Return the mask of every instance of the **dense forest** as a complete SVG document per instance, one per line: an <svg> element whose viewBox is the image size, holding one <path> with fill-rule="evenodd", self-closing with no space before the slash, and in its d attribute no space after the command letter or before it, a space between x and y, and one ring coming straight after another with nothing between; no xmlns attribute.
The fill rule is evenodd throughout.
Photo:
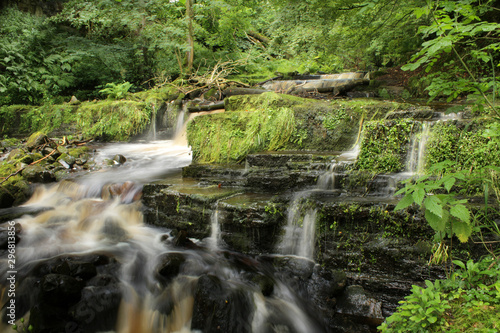
<svg viewBox="0 0 500 333"><path fill-rule="evenodd" d="M0 119L0 129L3 133L1 184L0 203L2 208L23 203L29 196L32 183L25 169L54 155L64 155L86 171L92 167L89 148L79 147L93 141L125 141L148 130L157 121L160 104L178 107L170 125L178 121L183 98L186 111L194 97L209 96L211 88L244 87L249 90L273 78L292 78L297 75L355 72L369 73L369 78L392 77L405 93L397 100L374 89L377 99L350 100L337 96L312 99L273 93L225 100L226 115L200 118L187 125L193 162L218 165L230 162L240 167L249 154L283 150L309 152L345 134L351 136L344 146L322 150L346 151L361 141L358 162L341 171L369 188L379 176L406 172L405 160L422 139L429 122L434 121L424 174L417 173L393 187L398 200L389 211L382 208L374 220L383 221L413 208L412 218L424 224L431 240L429 265L444 265L447 279L422 282L427 286L415 287L394 313L379 323L381 332L467 331L481 330L498 333L500 304L499 262L500 224L500 109L498 99L500 73L500 0L198 0L49 0L9 0L0 2ZM475 242L487 254L454 261L453 240L457 243ZM447 123L438 123L433 114L462 112L465 116ZM37 152L34 147L46 147L53 132L63 137L54 149ZM32 134L46 141L39 145L16 138ZM265 214L278 216L279 201L265 206ZM66 176L70 171L60 156L52 161ZM323 228L335 238L336 220ZM361 212L344 208L342 218ZM432 101L439 101L439 113L427 105ZM70 141L73 151L57 152ZM402 226L397 232L411 238ZM112 167L124 162L107 160ZM182 208L177 197L175 212ZM222 98L213 98L210 103L220 103ZM188 95L195 90L201 92L196 96ZM49 181L61 180L53 175ZM316 135L319 128L325 136Z"/></svg>
<svg viewBox="0 0 500 333"><path fill-rule="evenodd" d="M100 98L99 91L108 84L129 82L131 92L150 88L218 68L226 76L231 76L250 83L269 78L279 73L305 73L355 71L370 71L387 67L400 66L413 61L403 69L416 70L421 74L411 81L413 94L437 96L446 95L453 99L471 93L490 90L499 59L498 28L498 1L465 0L461 1L387 0L362 1L276 0L259 1L223 0L219 1L193 0L169 1L161 0L55 1L3 1L0 23L0 105L17 104L40 104L57 101L59 96L76 96L79 100Z"/></svg>

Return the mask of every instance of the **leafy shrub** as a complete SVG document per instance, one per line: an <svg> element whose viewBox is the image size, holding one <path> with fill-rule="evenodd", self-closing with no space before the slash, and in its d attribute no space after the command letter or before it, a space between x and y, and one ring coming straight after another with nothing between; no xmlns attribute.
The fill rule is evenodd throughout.
<svg viewBox="0 0 500 333"><path fill-rule="evenodd" d="M128 82L125 82L121 84L109 83L107 83L104 89L102 89L98 92L104 95L109 99L113 99L113 100L125 98L126 97L129 90L132 86L132 84Z"/></svg>
<svg viewBox="0 0 500 333"><path fill-rule="evenodd" d="M499 314L500 308L500 260L489 257L475 263L471 260L466 263L453 261L460 268L447 279L442 281L436 280L435 282L425 281L426 287L413 286L412 293L400 302L400 306L379 328L382 333L401 332L470 332L474 331L489 332L498 332L500 328L500 318Z"/></svg>

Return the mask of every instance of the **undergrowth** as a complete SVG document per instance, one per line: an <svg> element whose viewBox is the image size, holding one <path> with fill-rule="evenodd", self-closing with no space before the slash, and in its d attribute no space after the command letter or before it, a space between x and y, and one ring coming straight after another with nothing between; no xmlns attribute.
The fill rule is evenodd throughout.
<svg viewBox="0 0 500 333"><path fill-rule="evenodd" d="M489 257L475 263L471 260L466 263L454 261L458 268L447 280L425 281L426 287L413 286L411 294L404 299L396 312L388 318L379 328L382 333L403 332L498 332L500 328L500 260Z"/></svg>

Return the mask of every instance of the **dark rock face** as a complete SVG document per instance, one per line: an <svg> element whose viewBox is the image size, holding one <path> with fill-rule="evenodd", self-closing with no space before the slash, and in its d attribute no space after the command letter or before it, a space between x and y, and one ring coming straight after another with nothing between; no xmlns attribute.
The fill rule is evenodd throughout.
<svg viewBox="0 0 500 333"><path fill-rule="evenodd" d="M185 261L185 256L181 253L166 253L158 259L159 263L156 269L157 277L166 283L170 282L173 278L177 276L181 270L181 266Z"/></svg>
<svg viewBox="0 0 500 333"><path fill-rule="evenodd" d="M119 272L114 263L114 259L106 256L96 254L84 256L64 256L45 260L34 266L30 272L23 272L27 275L21 281L18 288L18 310L20 315L30 310L30 324L39 332L91 332L111 330L115 327L122 291L116 276Z"/></svg>
<svg viewBox="0 0 500 333"><path fill-rule="evenodd" d="M236 289L229 289L223 286L223 282L218 277L211 275L203 275L198 279L198 283L194 293L194 302L192 322L192 329L197 329L207 333L218 332L243 332L241 333L251 332L251 322L249 322L248 314L252 312L248 296L245 291Z"/></svg>

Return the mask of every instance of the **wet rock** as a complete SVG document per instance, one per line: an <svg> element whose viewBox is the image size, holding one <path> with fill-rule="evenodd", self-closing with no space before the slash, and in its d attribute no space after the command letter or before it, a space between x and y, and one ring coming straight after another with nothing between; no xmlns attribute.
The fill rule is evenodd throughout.
<svg viewBox="0 0 500 333"><path fill-rule="evenodd" d="M117 164L123 164L128 160L125 158L126 157L120 154L118 154L113 157L113 161Z"/></svg>
<svg viewBox="0 0 500 333"><path fill-rule="evenodd" d="M308 259L296 257L289 257L283 256L285 257L277 257L274 261L275 267L280 270L289 274L291 273L295 276L305 280L310 278L312 276L315 264L314 261Z"/></svg>
<svg viewBox="0 0 500 333"><path fill-rule="evenodd" d="M163 255L158 259L159 263L156 268L157 276L161 279L166 283L167 283L177 276L180 273L182 266L186 260L184 255L181 253L167 253Z"/></svg>
<svg viewBox="0 0 500 333"><path fill-rule="evenodd" d="M35 165L27 166L22 172L22 174L25 179L30 182L37 183L47 183L52 182L56 180L54 173L38 164L33 164Z"/></svg>
<svg viewBox="0 0 500 333"><path fill-rule="evenodd" d="M104 224L100 231L101 234L103 238L106 238L114 242L118 242L125 241L129 238L129 234L128 233L121 225L119 221L112 220L114 219L110 217L104 221Z"/></svg>
<svg viewBox="0 0 500 333"><path fill-rule="evenodd" d="M337 306L336 308L337 312L346 315L353 316L370 325L377 325L381 323L383 319L381 302L379 302L374 299L367 296L363 288L358 285L347 286L342 296L338 300Z"/></svg>
<svg viewBox="0 0 500 333"><path fill-rule="evenodd" d="M189 248L197 248L196 244L195 244L190 240L188 236L188 232L185 230L179 230L175 235L173 241L174 246L178 247Z"/></svg>
<svg viewBox="0 0 500 333"><path fill-rule="evenodd" d="M50 140L45 133L40 132L36 132L29 137L26 143L26 147L28 150L32 150L39 146L46 144L50 142Z"/></svg>
<svg viewBox="0 0 500 333"><path fill-rule="evenodd" d="M346 93L347 96L351 98L369 98L378 97L376 96L377 94L373 91L350 91Z"/></svg>
<svg viewBox="0 0 500 333"><path fill-rule="evenodd" d="M253 306L245 292L236 288L231 288L217 277L212 275L202 275L198 280L194 293L194 300L191 330L201 330L206 333L219 332L238 332L244 333L253 331L248 314L252 312Z"/></svg>
<svg viewBox="0 0 500 333"><path fill-rule="evenodd" d="M28 155L23 149L18 148L9 152L6 159L7 161L11 161L18 160L18 162L28 164L33 162L32 156Z"/></svg>
<svg viewBox="0 0 500 333"><path fill-rule="evenodd" d="M45 156L49 155L53 158L56 158L60 156L60 153L54 148L48 147L44 147L41 151L41 153Z"/></svg>
<svg viewBox="0 0 500 333"><path fill-rule="evenodd" d="M76 161L76 158L72 156L65 153L62 153L57 159L57 161L67 169L72 168Z"/></svg>
<svg viewBox="0 0 500 333"><path fill-rule="evenodd" d="M252 281L258 285L260 290L261 290L262 295L267 297L269 296L273 293L275 284L273 279L270 276L258 274L253 276Z"/></svg>
<svg viewBox="0 0 500 333"><path fill-rule="evenodd" d="M345 271L326 268L316 265L314 274L311 283L311 287L318 296L332 299L339 296L344 290L347 284L347 276Z"/></svg>
<svg viewBox="0 0 500 333"><path fill-rule="evenodd" d="M68 275L56 274L48 274L43 277L40 284L40 293L39 298L44 304L48 304L58 306L70 305L76 303L80 298L82 290L84 286L84 282Z"/></svg>
<svg viewBox="0 0 500 333"><path fill-rule="evenodd" d="M72 319L71 323L74 330L71 332L95 332L114 331L122 298L120 286L116 284L103 287L91 286L85 287L82 291L81 300L70 308L68 312L72 315Z"/></svg>

